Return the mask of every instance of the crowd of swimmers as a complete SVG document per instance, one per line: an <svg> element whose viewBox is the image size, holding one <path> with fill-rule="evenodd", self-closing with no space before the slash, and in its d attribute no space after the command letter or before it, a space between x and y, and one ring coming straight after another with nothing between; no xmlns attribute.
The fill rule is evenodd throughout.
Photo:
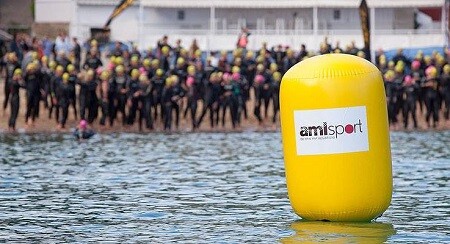
<svg viewBox="0 0 450 244"><path fill-rule="evenodd" d="M112 126L117 123L127 127L138 124L139 130L152 130L159 126L168 131L179 128L181 118L186 120L192 129L197 130L206 120L210 128L225 126L228 120L234 129L251 116L260 124L277 122L279 107L279 87L282 76L291 66L312 55L303 44L299 51L279 45L269 50L265 42L257 52L239 47L232 51L212 52L205 56L195 41L188 49L183 48L179 39L173 47L169 45L167 36L163 36L155 48L142 52L135 45L127 51L119 42L106 54L101 54L97 40L92 40L87 44L85 58L81 59L83 49L75 38L71 41L61 36L46 54L46 45L41 42L23 43L14 42L14 46L3 57L2 68L5 73L3 110L10 109L8 124L9 130L15 130L20 108L20 89L26 89L25 123L31 127L37 119L44 116L56 120L59 129L65 128L70 115L75 120L85 120L90 125L97 123L101 126ZM424 113L428 127L437 127L440 111L444 110L444 119L449 120L450 90L450 66L444 56L435 51L430 57L419 51L414 59L409 61L400 50L390 61L382 52L377 53L376 64L384 76L388 106L389 122L393 127L399 126L398 116L402 113L403 125L407 129L411 117L413 127L417 128L417 112ZM331 53L348 53L365 58L365 54L352 44L343 49L337 45L332 47L325 38L320 47L320 54Z"/></svg>

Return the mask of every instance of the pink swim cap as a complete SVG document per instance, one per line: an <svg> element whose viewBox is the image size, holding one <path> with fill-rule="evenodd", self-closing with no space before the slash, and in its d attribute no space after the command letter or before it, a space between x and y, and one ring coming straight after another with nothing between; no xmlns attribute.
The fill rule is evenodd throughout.
<svg viewBox="0 0 450 244"><path fill-rule="evenodd" d="M186 85L189 87L193 85L194 81L194 78L191 76L189 76L186 81Z"/></svg>
<svg viewBox="0 0 450 244"><path fill-rule="evenodd" d="M411 76L409 75L408 75L404 77L404 83L408 85L413 83L411 82L413 81Z"/></svg>
<svg viewBox="0 0 450 244"><path fill-rule="evenodd" d="M420 66L421 65L419 61L418 60L414 60L416 61L413 61L411 66L412 66L413 69L418 69Z"/></svg>
<svg viewBox="0 0 450 244"><path fill-rule="evenodd" d="M107 69L110 71L114 70L115 66L113 63L109 63L107 66Z"/></svg>
<svg viewBox="0 0 450 244"><path fill-rule="evenodd" d="M79 124L79 127L82 129L86 129L87 128L87 124L86 120L81 120Z"/></svg>
<svg viewBox="0 0 450 244"><path fill-rule="evenodd" d="M230 79L231 77L232 76L228 73L224 73L222 77L224 79L222 80L226 80L225 81Z"/></svg>
<svg viewBox="0 0 450 244"><path fill-rule="evenodd" d="M255 82L261 84L259 83L263 83L265 80L264 76L259 74L260 75L256 75L255 78Z"/></svg>
<svg viewBox="0 0 450 244"><path fill-rule="evenodd" d="M233 73L232 75L232 79L236 81L239 80L240 80L240 74L238 73Z"/></svg>

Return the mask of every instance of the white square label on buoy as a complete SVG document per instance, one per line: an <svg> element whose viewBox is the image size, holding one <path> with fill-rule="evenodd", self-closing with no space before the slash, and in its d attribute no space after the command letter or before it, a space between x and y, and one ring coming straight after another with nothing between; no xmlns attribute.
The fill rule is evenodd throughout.
<svg viewBox="0 0 450 244"><path fill-rule="evenodd" d="M331 154L355 152L363 152L369 150L367 118L365 106L358 106L356 107L351 107L313 110L298 110L294 111L295 134L297 155L310 155Z"/></svg>

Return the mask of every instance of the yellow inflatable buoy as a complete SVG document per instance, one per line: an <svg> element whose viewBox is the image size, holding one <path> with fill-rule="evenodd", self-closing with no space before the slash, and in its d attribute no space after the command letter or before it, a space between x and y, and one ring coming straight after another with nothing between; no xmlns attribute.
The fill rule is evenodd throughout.
<svg viewBox="0 0 450 244"><path fill-rule="evenodd" d="M289 69L282 79L280 90L280 112L287 187L290 201L294 210L300 217L310 220L348 221L370 221L383 213L390 204L392 192L392 173L389 132L386 100L382 78L378 69L371 63L359 57L343 54L330 54L313 57L301 62Z"/></svg>

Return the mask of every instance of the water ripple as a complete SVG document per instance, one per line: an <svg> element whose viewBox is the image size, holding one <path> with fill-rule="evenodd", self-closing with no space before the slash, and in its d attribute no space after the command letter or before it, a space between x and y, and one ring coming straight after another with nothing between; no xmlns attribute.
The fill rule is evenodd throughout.
<svg viewBox="0 0 450 244"><path fill-rule="evenodd" d="M188 134L122 134L98 135L92 140L78 143L69 135L0 135L0 242L134 242L233 243L271 243L275 242L292 243L308 241L375 242L419 242L450 243L450 172L450 132L416 132L410 133L396 132L391 134L394 178L394 193L391 206L382 217L372 224L347 224L298 221L289 204L286 190L280 133L210 133Z"/></svg>

